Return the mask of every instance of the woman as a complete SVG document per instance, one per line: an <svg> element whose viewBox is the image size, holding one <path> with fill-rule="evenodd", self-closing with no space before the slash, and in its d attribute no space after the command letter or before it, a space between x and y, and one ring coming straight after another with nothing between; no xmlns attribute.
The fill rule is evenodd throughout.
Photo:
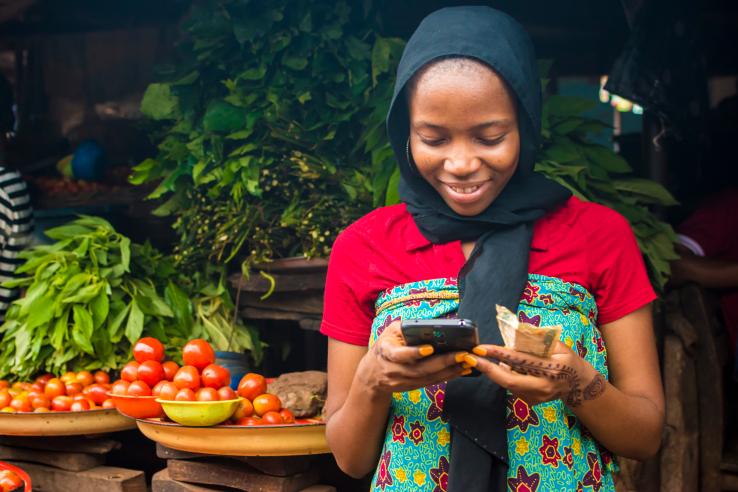
<svg viewBox="0 0 738 492"><path fill-rule="evenodd" d="M423 21L406 46L398 70L394 96L387 119L389 136L401 169L400 205L376 210L349 226L335 241L329 265L322 332L329 336L328 363L327 439L341 469L358 478L374 469L373 490L495 491L500 490L613 490L613 463L609 453L643 459L657 451L663 420L663 402L649 306L655 297L628 222L608 208L580 201L532 170L540 131L540 87L532 45L524 30L510 17L487 7L460 7L438 10ZM400 330L400 319L450 317L470 318L479 324L482 344L471 353L432 354L432 348L405 346ZM495 317L495 303L516 309L520 319L539 325L563 325L562 339L551 358L542 359L503 348ZM482 375L464 378L474 366Z"/></svg>

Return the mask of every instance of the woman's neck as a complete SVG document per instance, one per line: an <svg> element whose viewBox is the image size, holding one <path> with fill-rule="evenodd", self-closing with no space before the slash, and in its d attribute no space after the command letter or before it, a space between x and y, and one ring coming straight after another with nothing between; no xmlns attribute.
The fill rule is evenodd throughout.
<svg viewBox="0 0 738 492"><path fill-rule="evenodd" d="M465 259L469 258L473 250L475 245L475 241L470 241L466 242L462 242L461 246Z"/></svg>

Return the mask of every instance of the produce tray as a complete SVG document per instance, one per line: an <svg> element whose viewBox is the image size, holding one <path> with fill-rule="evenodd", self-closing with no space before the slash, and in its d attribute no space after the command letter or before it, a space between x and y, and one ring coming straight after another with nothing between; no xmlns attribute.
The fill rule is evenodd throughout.
<svg viewBox="0 0 738 492"><path fill-rule="evenodd" d="M229 456L291 456L330 453L325 437L325 425L323 421L315 420L302 420L293 424L250 426L221 425L210 427L186 427L175 423L165 422L160 419L140 419L136 421L139 429L146 437L167 447L187 452Z"/></svg>
<svg viewBox="0 0 738 492"><path fill-rule="evenodd" d="M89 435L136 429L135 420L122 415L114 408L73 412L69 411L40 413L0 413L0 435L29 436L56 436Z"/></svg>

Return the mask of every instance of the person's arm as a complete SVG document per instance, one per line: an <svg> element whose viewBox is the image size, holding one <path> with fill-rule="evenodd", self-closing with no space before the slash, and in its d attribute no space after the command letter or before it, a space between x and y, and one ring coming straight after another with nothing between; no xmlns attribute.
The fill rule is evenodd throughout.
<svg viewBox="0 0 738 492"><path fill-rule="evenodd" d="M370 349L329 339L328 356L328 394L325 411L326 415L326 439L339 467L346 473L357 478L362 477L375 469L381 450L392 393L412 390L458 377L467 371L460 362L463 357L453 354L432 355L431 346L411 347L405 345L401 333L399 320L388 326Z"/></svg>
<svg viewBox="0 0 738 492"><path fill-rule="evenodd" d="M466 356L466 360L500 385L532 405L561 398L599 442L617 455L635 459L645 459L655 454L659 449L664 420L664 399L652 325L651 308L650 304L600 328L607 347L610 379L606 381L592 366L560 341L551 358L542 358L492 345L481 345L473 351L483 357ZM486 358L496 359L509 365L501 365Z"/></svg>
<svg viewBox="0 0 738 492"><path fill-rule="evenodd" d="M689 282L693 282L703 287L717 289L738 287L738 262L698 256L693 253L686 248L677 245L677 251L681 258L671 263L671 284L679 285Z"/></svg>

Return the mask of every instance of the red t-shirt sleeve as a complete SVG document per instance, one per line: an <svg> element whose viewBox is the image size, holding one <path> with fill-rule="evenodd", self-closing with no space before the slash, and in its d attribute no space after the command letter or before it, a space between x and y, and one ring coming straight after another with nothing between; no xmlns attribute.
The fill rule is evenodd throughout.
<svg viewBox="0 0 738 492"><path fill-rule="evenodd" d="M591 284L599 312L598 325L606 324L617 320L651 302L657 297L649 280L644 261L633 232L627 220L617 212L597 204L589 215L585 230L589 230L588 258L591 266Z"/></svg>
<svg viewBox="0 0 738 492"><path fill-rule="evenodd" d="M355 345L366 346L369 340L374 313L368 290L368 268L372 252L368 240L359 233L350 228L341 233L335 241L330 255L324 297L324 308L320 332L331 338Z"/></svg>

